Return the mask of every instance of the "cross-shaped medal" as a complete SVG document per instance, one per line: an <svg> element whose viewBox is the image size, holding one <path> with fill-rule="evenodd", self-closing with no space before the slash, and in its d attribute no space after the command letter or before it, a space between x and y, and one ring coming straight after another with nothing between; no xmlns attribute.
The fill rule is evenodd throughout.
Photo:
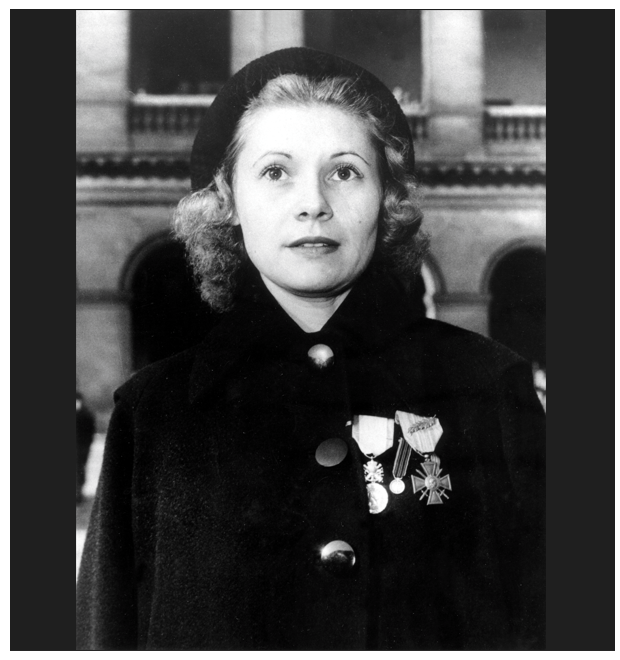
<svg viewBox="0 0 620 660"><path fill-rule="evenodd" d="M413 488L413 492L416 493L422 490L422 494L420 498L428 497L427 505L443 503L442 497L449 498L445 490L452 490L449 475L440 476L441 468L434 462L426 461L422 463L423 473L420 469L416 470L422 477L412 475Z"/></svg>

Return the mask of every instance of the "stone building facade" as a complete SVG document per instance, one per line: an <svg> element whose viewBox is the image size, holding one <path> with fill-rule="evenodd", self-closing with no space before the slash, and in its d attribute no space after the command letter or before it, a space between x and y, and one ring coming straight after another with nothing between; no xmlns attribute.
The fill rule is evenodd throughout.
<svg viewBox="0 0 620 660"><path fill-rule="evenodd" d="M77 10L77 16L76 381L104 425L112 405L112 393L133 371L158 355L145 348L159 330L139 330L150 312L166 294L169 298L162 309L160 336L174 336L176 324L187 326L181 301L194 294L174 292L188 278L180 270L178 248L169 238L173 208L189 188L188 156L199 118L223 80L209 81L208 76L224 78L257 56L286 46L309 45L352 58L395 87L414 133L426 228L432 237L431 253L422 273L428 315L501 339L536 362L544 363L545 164L544 47L544 11L520 10L202 10L195 17L178 10ZM194 75L193 63L168 57L168 65L161 64L163 44L201 22L213 33L204 43L203 63L214 63ZM174 70L187 66L187 80Z"/></svg>

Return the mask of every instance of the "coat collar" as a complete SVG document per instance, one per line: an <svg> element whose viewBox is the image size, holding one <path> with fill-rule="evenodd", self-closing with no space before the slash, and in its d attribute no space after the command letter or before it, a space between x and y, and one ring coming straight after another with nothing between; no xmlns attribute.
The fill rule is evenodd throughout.
<svg viewBox="0 0 620 660"><path fill-rule="evenodd" d="M231 312L227 313L199 346L191 373L189 388L190 403L206 393L239 362L253 353L263 352L282 357L298 352L300 345L309 347L317 343L329 343L343 347L349 356L358 355L386 344L416 317L416 312L402 286L394 277L371 268L360 279L335 313L320 332L306 334L284 311L269 292L257 274L251 275L246 283L246 292Z"/></svg>

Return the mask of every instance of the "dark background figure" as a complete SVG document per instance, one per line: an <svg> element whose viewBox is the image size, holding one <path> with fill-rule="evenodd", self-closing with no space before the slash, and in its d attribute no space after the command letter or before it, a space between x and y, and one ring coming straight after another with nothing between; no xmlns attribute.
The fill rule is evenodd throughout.
<svg viewBox="0 0 620 660"><path fill-rule="evenodd" d="M82 490L85 482L86 466L95 431L95 419L93 413L88 409L80 392L76 392L76 447L77 461L76 484L76 505L84 501Z"/></svg>

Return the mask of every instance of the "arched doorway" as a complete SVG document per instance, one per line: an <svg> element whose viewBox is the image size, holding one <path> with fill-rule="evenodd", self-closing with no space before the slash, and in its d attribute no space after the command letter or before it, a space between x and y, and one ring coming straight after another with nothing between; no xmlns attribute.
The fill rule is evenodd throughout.
<svg viewBox="0 0 620 660"><path fill-rule="evenodd" d="M131 292L132 356L133 369L137 370L150 363L177 353L200 342L219 318L200 298L185 258L183 246L169 237L154 240L146 249L129 278Z"/></svg>
<svg viewBox="0 0 620 660"><path fill-rule="evenodd" d="M491 294L491 303L489 313L489 335L545 370L546 366L546 254L543 249L534 247L521 247L510 252L499 260L492 271L489 282L489 290Z"/></svg>

